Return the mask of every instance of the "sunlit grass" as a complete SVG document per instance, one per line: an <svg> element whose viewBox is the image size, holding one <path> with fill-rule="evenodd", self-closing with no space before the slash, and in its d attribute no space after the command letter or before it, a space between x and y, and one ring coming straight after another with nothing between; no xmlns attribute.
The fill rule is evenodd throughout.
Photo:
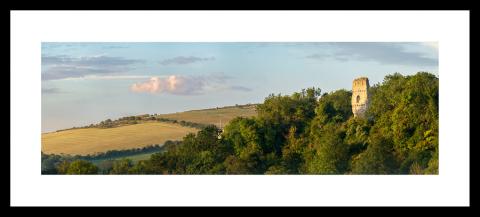
<svg viewBox="0 0 480 217"><path fill-rule="evenodd" d="M231 120L236 117L242 116L243 117L251 117L257 115L255 108L255 104L250 106L240 106L214 109L195 110L191 111L174 113L170 114L163 114L158 116L158 117L170 119L180 121L185 121L204 124L214 124L220 127L220 125L224 126Z"/></svg>
<svg viewBox="0 0 480 217"><path fill-rule="evenodd" d="M189 133L198 131L197 129L185 127L175 124L156 122L151 122L112 128L101 129L97 128L77 129L56 132L52 133L42 134L42 151L45 153L80 155L93 154L97 152L104 152L110 150L117 150L137 148L155 144L162 144L168 140L180 140Z"/></svg>

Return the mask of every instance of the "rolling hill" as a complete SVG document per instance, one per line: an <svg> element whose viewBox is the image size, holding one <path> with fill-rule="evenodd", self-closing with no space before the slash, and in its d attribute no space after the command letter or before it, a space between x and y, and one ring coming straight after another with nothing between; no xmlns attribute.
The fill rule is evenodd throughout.
<svg viewBox="0 0 480 217"><path fill-rule="evenodd" d="M230 107L215 108L199 110L193 110L184 112L180 112L168 114L157 115L157 117L180 121L185 121L203 124L212 124L222 127L231 120L236 117L242 116L243 117L249 117L256 116L256 104L250 104L251 105L228 106Z"/></svg>
<svg viewBox="0 0 480 217"><path fill-rule="evenodd" d="M97 128L75 129L51 133L42 134L42 152L49 154L53 153L58 154L84 155L111 150L118 150L142 147L153 144L161 144L168 140L178 140L189 133L198 131L197 129L185 127L174 124L154 122L147 122L138 124L112 128L101 129Z"/></svg>
<svg viewBox="0 0 480 217"><path fill-rule="evenodd" d="M195 132L199 129L183 126L179 124L162 122L147 120L148 121L140 120L137 124L123 125L117 127L107 128L99 128L93 127L70 129L49 133L42 134L42 152L48 154L59 154L82 155L93 154L110 150L118 150L136 148L142 147L154 144L162 144L168 140L180 140L189 133ZM218 126L224 125L234 118L240 116L247 117L256 116L255 105L243 105L209 109L188 111L169 114L165 114L157 115L158 118L165 118L170 120L183 121L205 124L214 124Z"/></svg>

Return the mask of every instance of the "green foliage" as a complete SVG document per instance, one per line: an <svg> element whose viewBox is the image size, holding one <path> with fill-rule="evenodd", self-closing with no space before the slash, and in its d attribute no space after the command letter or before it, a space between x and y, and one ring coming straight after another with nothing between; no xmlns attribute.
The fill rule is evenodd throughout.
<svg viewBox="0 0 480 217"><path fill-rule="evenodd" d="M83 160L75 160L69 164L65 174L97 174L98 172L98 168L93 164L87 161Z"/></svg>
<svg viewBox="0 0 480 217"><path fill-rule="evenodd" d="M258 116L260 120L272 123L274 125L280 125L282 124L290 126L295 126L300 132L315 115L315 110L317 98L320 94L320 89L311 88L303 91L300 93L295 93L290 96L273 95L273 93L265 99L264 103L257 106Z"/></svg>
<svg viewBox="0 0 480 217"><path fill-rule="evenodd" d="M343 90L323 94L319 100L317 108L315 109L316 115L310 125L308 138L310 150L304 153L306 163L305 167L306 173L312 174L342 174L348 169L349 155L349 147L344 141L346 136L346 132L344 128L344 122L352 116L351 105L351 92Z"/></svg>
<svg viewBox="0 0 480 217"><path fill-rule="evenodd" d="M257 106L258 116L257 122L262 131L263 143L262 147L264 147L267 153L272 151L279 155L281 154L282 145L285 143L285 135L287 135L291 127L295 127L298 134L302 134L311 121L315 116L315 109L317 105L317 98L321 93L320 89L310 88L299 93L295 93L290 96L273 95L273 93L265 99L264 103Z"/></svg>
<svg viewBox="0 0 480 217"><path fill-rule="evenodd" d="M240 159L234 155L230 155L225 159L224 163L226 171L226 174L248 174L249 172L248 168L247 167L246 162Z"/></svg>
<svg viewBox="0 0 480 217"><path fill-rule="evenodd" d="M79 160L83 160L91 162L95 164L98 168L99 174L108 174L112 171L113 163L117 160L123 158L134 158L141 155L147 155L158 152L166 151L180 143L179 141L171 141L169 140L165 142L163 146L155 145L151 145L140 148L127 149L123 150L111 150L106 152L98 153L91 155L73 155L75 156L68 155L46 154L42 152L41 157L41 174L66 174L68 167L72 161Z"/></svg>
<svg viewBox="0 0 480 217"><path fill-rule="evenodd" d="M110 174L114 164L115 160L101 160L97 165L99 172L99 174Z"/></svg>
<svg viewBox="0 0 480 217"><path fill-rule="evenodd" d="M377 85L371 89L371 104L367 112L367 116L374 121L374 127L385 137L392 141L393 145L393 151L397 160L400 164L399 173L419 172L427 168L430 160L438 148L438 86L439 82L438 78L431 74L424 72L420 72L412 76L403 76L397 73L386 77L382 85ZM435 164L434 160L431 164Z"/></svg>
<svg viewBox="0 0 480 217"><path fill-rule="evenodd" d="M229 124L225 127L223 134L224 142L228 144L232 147L236 155L241 155L241 154L248 144L255 143L257 144L260 143L260 139L261 133L260 135L259 127L256 122L257 121L253 118L238 117L232 120L231 120Z"/></svg>
<svg viewBox="0 0 480 217"><path fill-rule="evenodd" d="M122 160L117 160L113 162L113 164L112 169L110 173L113 174L128 174L130 169L133 165L132 161L129 159L120 159Z"/></svg>
<svg viewBox="0 0 480 217"><path fill-rule="evenodd" d="M367 148L368 144L368 140L370 136L370 131L372 126L372 122L364 118L351 118L346 122L344 123L345 135L344 143L349 146L349 154L350 158L354 157L362 152Z"/></svg>
<svg viewBox="0 0 480 217"><path fill-rule="evenodd" d="M320 124L325 124L331 122L339 123L347 120L353 115L351 105L351 99L352 93L349 91L343 90L339 90L334 92L328 94L328 93L323 94L319 101L318 106L315 110L317 116L315 117Z"/></svg>
<svg viewBox="0 0 480 217"><path fill-rule="evenodd" d="M363 152L353 158L352 163L352 173L357 174L389 174L396 173L396 164L395 159L393 155L393 143L378 133L372 135L369 139L368 144L369 142L368 148Z"/></svg>
<svg viewBox="0 0 480 217"><path fill-rule="evenodd" d="M41 156L41 174L56 174L58 173L57 168L58 164L62 161L62 157L58 155L52 155L52 156L45 154L42 151Z"/></svg>
<svg viewBox="0 0 480 217"><path fill-rule="evenodd" d="M369 137L369 133L371 128L371 124L367 119L361 118L350 118L345 124L345 129L346 133L345 142L350 145L353 146L357 146L364 147L367 145L367 141Z"/></svg>
<svg viewBox="0 0 480 217"><path fill-rule="evenodd" d="M168 151L157 153L152 155L149 160L140 162L138 166L133 167L130 171L134 173L161 174L222 174L226 172L223 163L232 148L222 145L218 137L220 131L215 125L211 125L201 130L196 134L190 134L184 137L182 143L169 147Z"/></svg>
<svg viewBox="0 0 480 217"><path fill-rule="evenodd" d="M439 151L434 152L432 158L429 160L427 168L425 168L424 173L425 174L437 174L439 173L439 169L438 152Z"/></svg>
<svg viewBox="0 0 480 217"><path fill-rule="evenodd" d="M67 174L68 170L70 166L70 162L66 160L64 160L57 166L57 170L56 168L58 174Z"/></svg>
<svg viewBox="0 0 480 217"><path fill-rule="evenodd" d="M155 117L151 117L150 120L156 120L160 122L172 123L179 124L186 127L190 127L200 129L202 129L208 126L207 124L196 123L182 120L180 121L175 120L166 118Z"/></svg>
<svg viewBox="0 0 480 217"><path fill-rule="evenodd" d="M131 167L128 172L130 174L153 174L153 171L151 170L152 166L150 164L151 161L147 160L144 160L140 161Z"/></svg>
<svg viewBox="0 0 480 217"><path fill-rule="evenodd" d="M267 171L264 173L270 175L279 174L277 175L286 174L290 174L290 173L289 169L288 169L283 166L279 165L276 165L269 167Z"/></svg>
<svg viewBox="0 0 480 217"><path fill-rule="evenodd" d="M314 150L312 158L307 163L307 172L315 174L341 174L346 172L348 165L349 149L348 145L343 142L345 135L344 129L337 124L331 123L318 127L319 122L314 122L312 126L311 134L310 134L312 146Z"/></svg>
<svg viewBox="0 0 480 217"><path fill-rule="evenodd" d="M304 136L296 136L296 127L291 127L288 134L286 139L286 143L282 150L282 161L283 166L274 166L273 168L269 168L270 172L274 174L280 172L278 171L283 171L283 174L287 173L288 174L297 174L302 172L302 166L304 163L303 153L304 153L306 146L306 140Z"/></svg>

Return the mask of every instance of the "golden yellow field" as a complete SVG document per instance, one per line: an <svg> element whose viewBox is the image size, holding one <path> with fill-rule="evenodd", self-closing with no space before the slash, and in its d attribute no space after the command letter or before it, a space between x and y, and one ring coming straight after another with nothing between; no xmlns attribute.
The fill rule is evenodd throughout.
<svg viewBox="0 0 480 217"><path fill-rule="evenodd" d="M136 148L142 147L154 144L161 144L168 140L180 140L186 135L191 132L197 132L198 129L186 127L177 124L152 121L154 122L145 122L137 124L104 129L98 128L73 129L56 132L42 134L42 152L49 154L63 154L80 155L93 154L110 150L118 150ZM158 117L167 118L173 120L205 124L213 124L224 127L229 121L238 116L249 117L256 116L255 104L248 106L236 106L232 107L197 110L168 114L157 115Z"/></svg>
<svg viewBox="0 0 480 217"><path fill-rule="evenodd" d="M113 128L100 129L98 128L76 129L68 130L57 132L42 134L42 152L50 154L78 154L80 155L93 154L97 152L104 152L110 150L115 150L128 149L142 147L154 144L161 144L168 140L181 140L187 133L199 131L197 129L185 127L177 124L164 123L160 122L149 122L144 123Z"/></svg>
<svg viewBox="0 0 480 217"><path fill-rule="evenodd" d="M248 117L257 116L256 112L255 105L248 106L243 106L223 108L216 109L216 108L211 109L197 110L167 114L158 115L158 117L172 119L172 120L183 121L206 124L214 124L220 127L220 125L224 126L231 120L236 117L240 116L244 117Z"/></svg>

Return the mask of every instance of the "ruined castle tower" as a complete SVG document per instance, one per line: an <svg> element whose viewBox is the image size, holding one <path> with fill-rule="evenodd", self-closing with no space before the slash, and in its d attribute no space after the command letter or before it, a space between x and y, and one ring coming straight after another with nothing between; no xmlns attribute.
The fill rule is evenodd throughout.
<svg viewBox="0 0 480 217"><path fill-rule="evenodd" d="M353 81L352 92L352 111L354 115L354 117L363 117L364 114L368 106L369 100L368 87L369 89L369 82L368 78L364 77L359 77L361 78L358 78Z"/></svg>

